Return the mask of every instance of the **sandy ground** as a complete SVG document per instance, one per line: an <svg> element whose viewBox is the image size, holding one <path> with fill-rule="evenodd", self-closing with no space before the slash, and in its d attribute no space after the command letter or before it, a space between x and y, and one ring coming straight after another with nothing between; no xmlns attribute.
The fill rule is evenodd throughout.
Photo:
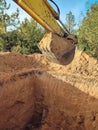
<svg viewBox="0 0 98 130"><path fill-rule="evenodd" d="M0 90L1 94L0 105L2 109L0 107L0 130L6 129L11 130L11 129L16 130L23 129L22 127L26 126L25 122L26 120L27 125L26 129L39 130L98 130L98 123L97 125L98 117L98 88L97 90L98 84L98 60L95 59L80 51L76 51L75 57L71 64L64 66L52 63L47 61L43 55L39 54L34 54L29 56L16 53L0 53ZM34 120L37 119L41 121L41 127L34 127ZM28 123L28 119L35 116L32 123ZM14 100L15 100L16 105L13 112L12 108ZM23 117L19 122L19 116ZM11 110L8 110L8 106L10 106ZM18 120L19 127L17 124L15 124ZM20 105L25 103L24 107ZM20 111L20 115L16 113ZM20 127L22 122L24 125ZM22 107L25 108L21 111ZM4 124L7 126L4 128ZM44 96L44 101L42 100ZM34 111L36 107L36 112ZM12 125L11 127L8 125ZM41 119L38 118L41 117ZM18 103L18 108L17 106Z"/></svg>

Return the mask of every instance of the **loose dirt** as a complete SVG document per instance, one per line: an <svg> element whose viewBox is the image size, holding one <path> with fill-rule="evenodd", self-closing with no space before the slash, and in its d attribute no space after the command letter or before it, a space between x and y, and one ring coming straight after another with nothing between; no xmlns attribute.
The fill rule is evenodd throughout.
<svg viewBox="0 0 98 130"><path fill-rule="evenodd" d="M83 52L76 50L74 60L69 65L65 66L60 65L52 63L46 60L46 58L41 54L24 55L17 53L0 53L0 130L98 130L98 72L98 60L94 59Z"/></svg>

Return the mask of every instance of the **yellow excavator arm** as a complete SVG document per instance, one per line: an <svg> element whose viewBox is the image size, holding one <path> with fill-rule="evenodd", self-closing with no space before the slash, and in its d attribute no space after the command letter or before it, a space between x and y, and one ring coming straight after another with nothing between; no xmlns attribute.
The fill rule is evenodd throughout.
<svg viewBox="0 0 98 130"><path fill-rule="evenodd" d="M19 5L31 16L40 24L47 30L51 32L56 33L62 36L64 35L64 31L57 22L55 18L55 17L59 17L58 15L50 5L47 1L48 0L13 0Z"/></svg>
<svg viewBox="0 0 98 130"><path fill-rule="evenodd" d="M48 59L51 61L56 63L65 65L70 63L72 60L74 56L75 48L74 43L76 43L77 39L74 35L70 35L69 31L66 28L61 21L59 17L59 15L52 7L47 0L12 0L14 1L21 7L33 18L49 32L53 32L51 33L54 35L50 36L52 40L56 38L53 37L55 37L54 34L57 34L58 43L57 41L57 44L55 40L53 42L49 42L49 38L47 42L43 42L44 40L38 44L38 46L39 48L46 57ZM56 6L58 10L58 7L54 1L53 0L49 0L52 1ZM67 37L63 38L61 38L65 36Z"/></svg>

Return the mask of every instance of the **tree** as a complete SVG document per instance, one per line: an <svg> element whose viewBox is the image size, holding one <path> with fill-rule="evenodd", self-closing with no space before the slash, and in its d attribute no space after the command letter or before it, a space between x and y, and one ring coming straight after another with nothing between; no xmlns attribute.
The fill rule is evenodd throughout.
<svg viewBox="0 0 98 130"><path fill-rule="evenodd" d="M6 14L7 10L11 9L10 8L10 4L7 4L6 0L0 0L0 31L6 33L9 26L10 28L12 26L17 27L17 24L18 26L20 22L18 17L19 15L19 11L17 8L16 12L15 12L10 15L7 13Z"/></svg>
<svg viewBox="0 0 98 130"><path fill-rule="evenodd" d="M20 23L19 20L18 15L19 17L19 11L17 8L16 12L15 12L10 15L7 13L10 8L10 4L7 4L6 0L0 0L0 51L10 51L12 46L16 45L15 44L15 39L12 38L14 34L13 31L9 31L9 27L13 27L17 28L17 27L19 24Z"/></svg>
<svg viewBox="0 0 98 130"><path fill-rule="evenodd" d="M0 51L14 51L22 53L24 53L28 54L36 52L40 52L37 46L37 44L42 38L45 32L43 28L36 22L32 19L33 20L29 20L25 19L22 23L19 23L19 17L18 19L19 14L19 10L18 10L14 13L10 15L7 13L10 8L10 4L7 4L5 0L0 0ZM14 28L11 30L8 29L8 27L12 27L12 26L17 28ZM18 29L17 27L18 24Z"/></svg>
<svg viewBox="0 0 98 130"><path fill-rule="evenodd" d="M19 37L20 35L17 30L12 30L14 31L10 31L6 33L2 34L1 33L1 37L4 42L2 42L2 43L3 48L4 46L3 51L11 51L14 46L16 46L18 41L19 41Z"/></svg>
<svg viewBox="0 0 98 130"><path fill-rule="evenodd" d="M4 51L5 49L5 45L6 47L5 42L0 36L0 51Z"/></svg>
<svg viewBox="0 0 98 130"><path fill-rule="evenodd" d="M71 11L66 15L66 26L70 33L71 32L74 30L74 26L76 25L75 22L75 18Z"/></svg>
<svg viewBox="0 0 98 130"><path fill-rule="evenodd" d="M43 36L45 32L43 28L35 21L32 19L31 20L25 19L21 24L18 31L17 36L18 34L18 38L17 41L18 39L16 46L15 45L12 49L12 51L15 51L23 53L30 54L28 53L40 52L37 46L38 42L39 43Z"/></svg>
<svg viewBox="0 0 98 130"><path fill-rule="evenodd" d="M82 24L79 28L79 37L78 35L79 43L79 47L86 52L91 55L98 58L98 4L96 3L91 6L91 7L87 12L86 16L83 20Z"/></svg>

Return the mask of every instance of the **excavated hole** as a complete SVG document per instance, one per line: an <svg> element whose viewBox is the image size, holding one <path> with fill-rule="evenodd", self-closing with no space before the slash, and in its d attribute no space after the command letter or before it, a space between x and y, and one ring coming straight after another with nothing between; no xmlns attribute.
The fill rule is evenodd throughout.
<svg viewBox="0 0 98 130"><path fill-rule="evenodd" d="M98 82L98 61L82 52L77 51L73 62L69 65L65 67L48 62L42 55L38 54L30 55L30 56L13 53L4 53L0 54L0 130L58 130L98 130L98 88L97 90Z"/></svg>

